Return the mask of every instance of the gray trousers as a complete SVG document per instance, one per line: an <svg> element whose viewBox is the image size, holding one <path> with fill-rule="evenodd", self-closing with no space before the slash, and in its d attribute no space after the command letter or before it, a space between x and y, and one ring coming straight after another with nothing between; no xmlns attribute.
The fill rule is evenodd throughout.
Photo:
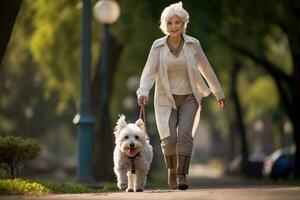
<svg viewBox="0 0 300 200"><path fill-rule="evenodd" d="M194 119L199 106L193 94L187 95L173 95L176 104L177 110L172 109L169 121L170 134L171 135L161 140L161 145L162 149L165 156L178 155L191 156L192 153L193 143L192 131Z"/></svg>

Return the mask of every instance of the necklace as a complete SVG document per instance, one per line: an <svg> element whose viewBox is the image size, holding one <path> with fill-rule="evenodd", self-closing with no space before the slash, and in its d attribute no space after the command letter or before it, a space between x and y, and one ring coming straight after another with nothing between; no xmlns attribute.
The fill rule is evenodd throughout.
<svg viewBox="0 0 300 200"><path fill-rule="evenodd" d="M182 36L181 39L177 47L174 48L171 43L170 37L168 37L167 42L168 48L169 46L170 51L174 56L178 57L178 56L181 51L183 47L184 42Z"/></svg>

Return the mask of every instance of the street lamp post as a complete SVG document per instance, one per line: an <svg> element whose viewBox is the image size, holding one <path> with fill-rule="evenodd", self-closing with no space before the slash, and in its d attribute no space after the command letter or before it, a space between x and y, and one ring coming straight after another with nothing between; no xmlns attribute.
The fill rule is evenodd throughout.
<svg viewBox="0 0 300 200"><path fill-rule="evenodd" d="M93 128L95 121L95 119L91 111L90 85L90 76L91 54L91 25L91 4L90 0L83 0L82 20L81 45L82 49L81 70L81 87L80 106L79 113L73 118L73 123L77 125L78 139L78 147L77 154L78 158L77 162L77 181L83 183L92 183L93 181L92 153L92 144Z"/></svg>
<svg viewBox="0 0 300 200"><path fill-rule="evenodd" d="M118 4L113 0L100 0L95 4L94 9L94 15L97 20L98 21L103 24L102 29L102 45L100 69L101 69L101 92L101 111L100 118L102 127L105 127L109 121L109 83L108 85L110 72L109 70L110 62L109 64L110 58L109 54L110 50L110 37L109 26L117 20L120 14L120 9ZM101 130L105 131L104 129Z"/></svg>

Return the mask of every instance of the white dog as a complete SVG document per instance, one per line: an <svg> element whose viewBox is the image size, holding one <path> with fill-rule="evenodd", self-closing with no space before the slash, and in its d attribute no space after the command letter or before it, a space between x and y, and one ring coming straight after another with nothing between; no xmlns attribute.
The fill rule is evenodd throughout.
<svg viewBox="0 0 300 200"><path fill-rule="evenodd" d="M114 133L115 135L114 164L114 171L117 177L117 185L119 189L124 190L126 189L127 192L143 192L146 181L146 177L150 167L153 157L153 149L148 140L145 132L145 128L144 123L142 119L137 120L135 123L131 123L127 124L124 115L120 115L120 117L117 122Z"/></svg>

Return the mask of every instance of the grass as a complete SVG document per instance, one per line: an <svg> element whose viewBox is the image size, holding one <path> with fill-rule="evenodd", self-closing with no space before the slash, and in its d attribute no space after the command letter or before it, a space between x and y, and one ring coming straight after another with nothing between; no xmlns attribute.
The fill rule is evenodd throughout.
<svg viewBox="0 0 300 200"><path fill-rule="evenodd" d="M149 178L146 184L146 189L166 189L168 188L167 181L167 174L166 170L160 170L153 172Z"/></svg>
<svg viewBox="0 0 300 200"><path fill-rule="evenodd" d="M52 193L58 194L65 193L87 193L96 192L96 190L94 189L92 189L80 184L70 183L71 182L67 182L65 183L46 183L45 185L51 192Z"/></svg>
<svg viewBox="0 0 300 200"><path fill-rule="evenodd" d="M115 182L105 182L101 184L101 189L100 186L96 189L87 187L81 184L74 183L70 182L55 182L37 181L18 179L0 179L0 195L29 195L52 194L56 194L69 193L67 194L76 193L87 193L106 192L110 192L118 190Z"/></svg>
<svg viewBox="0 0 300 200"><path fill-rule="evenodd" d="M3 180L0 180L0 195L7 194L15 195L20 194L47 194L51 192L47 187L37 182L31 182L20 179L7 179Z"/></svg>
<svg viewBox="0 0 300 200"><path fill-rule="evenodd" d="M116 181L105 182L101 182L97 188L90 188L84 185L71 182L66 180L62 182L60 181L50 181L46 179L33 179L29 180L25 179L0 179L0 195L33 195L56 194L60 194L83 193L110 192L119 191L116 185ZM146 189L158 189L156 188L162 189L167 188L166 180L167 176L166 171L158 171L153 173L151 178L147 181Z"/></svg>
<svg viewBox="0 0 300 200"><path fill-rule="evenodd" d="M102 188L98 191L104 192L108 192L119 191L119 189L117 187L116 182L104 182L100 185L102 185Z"/></svg>

